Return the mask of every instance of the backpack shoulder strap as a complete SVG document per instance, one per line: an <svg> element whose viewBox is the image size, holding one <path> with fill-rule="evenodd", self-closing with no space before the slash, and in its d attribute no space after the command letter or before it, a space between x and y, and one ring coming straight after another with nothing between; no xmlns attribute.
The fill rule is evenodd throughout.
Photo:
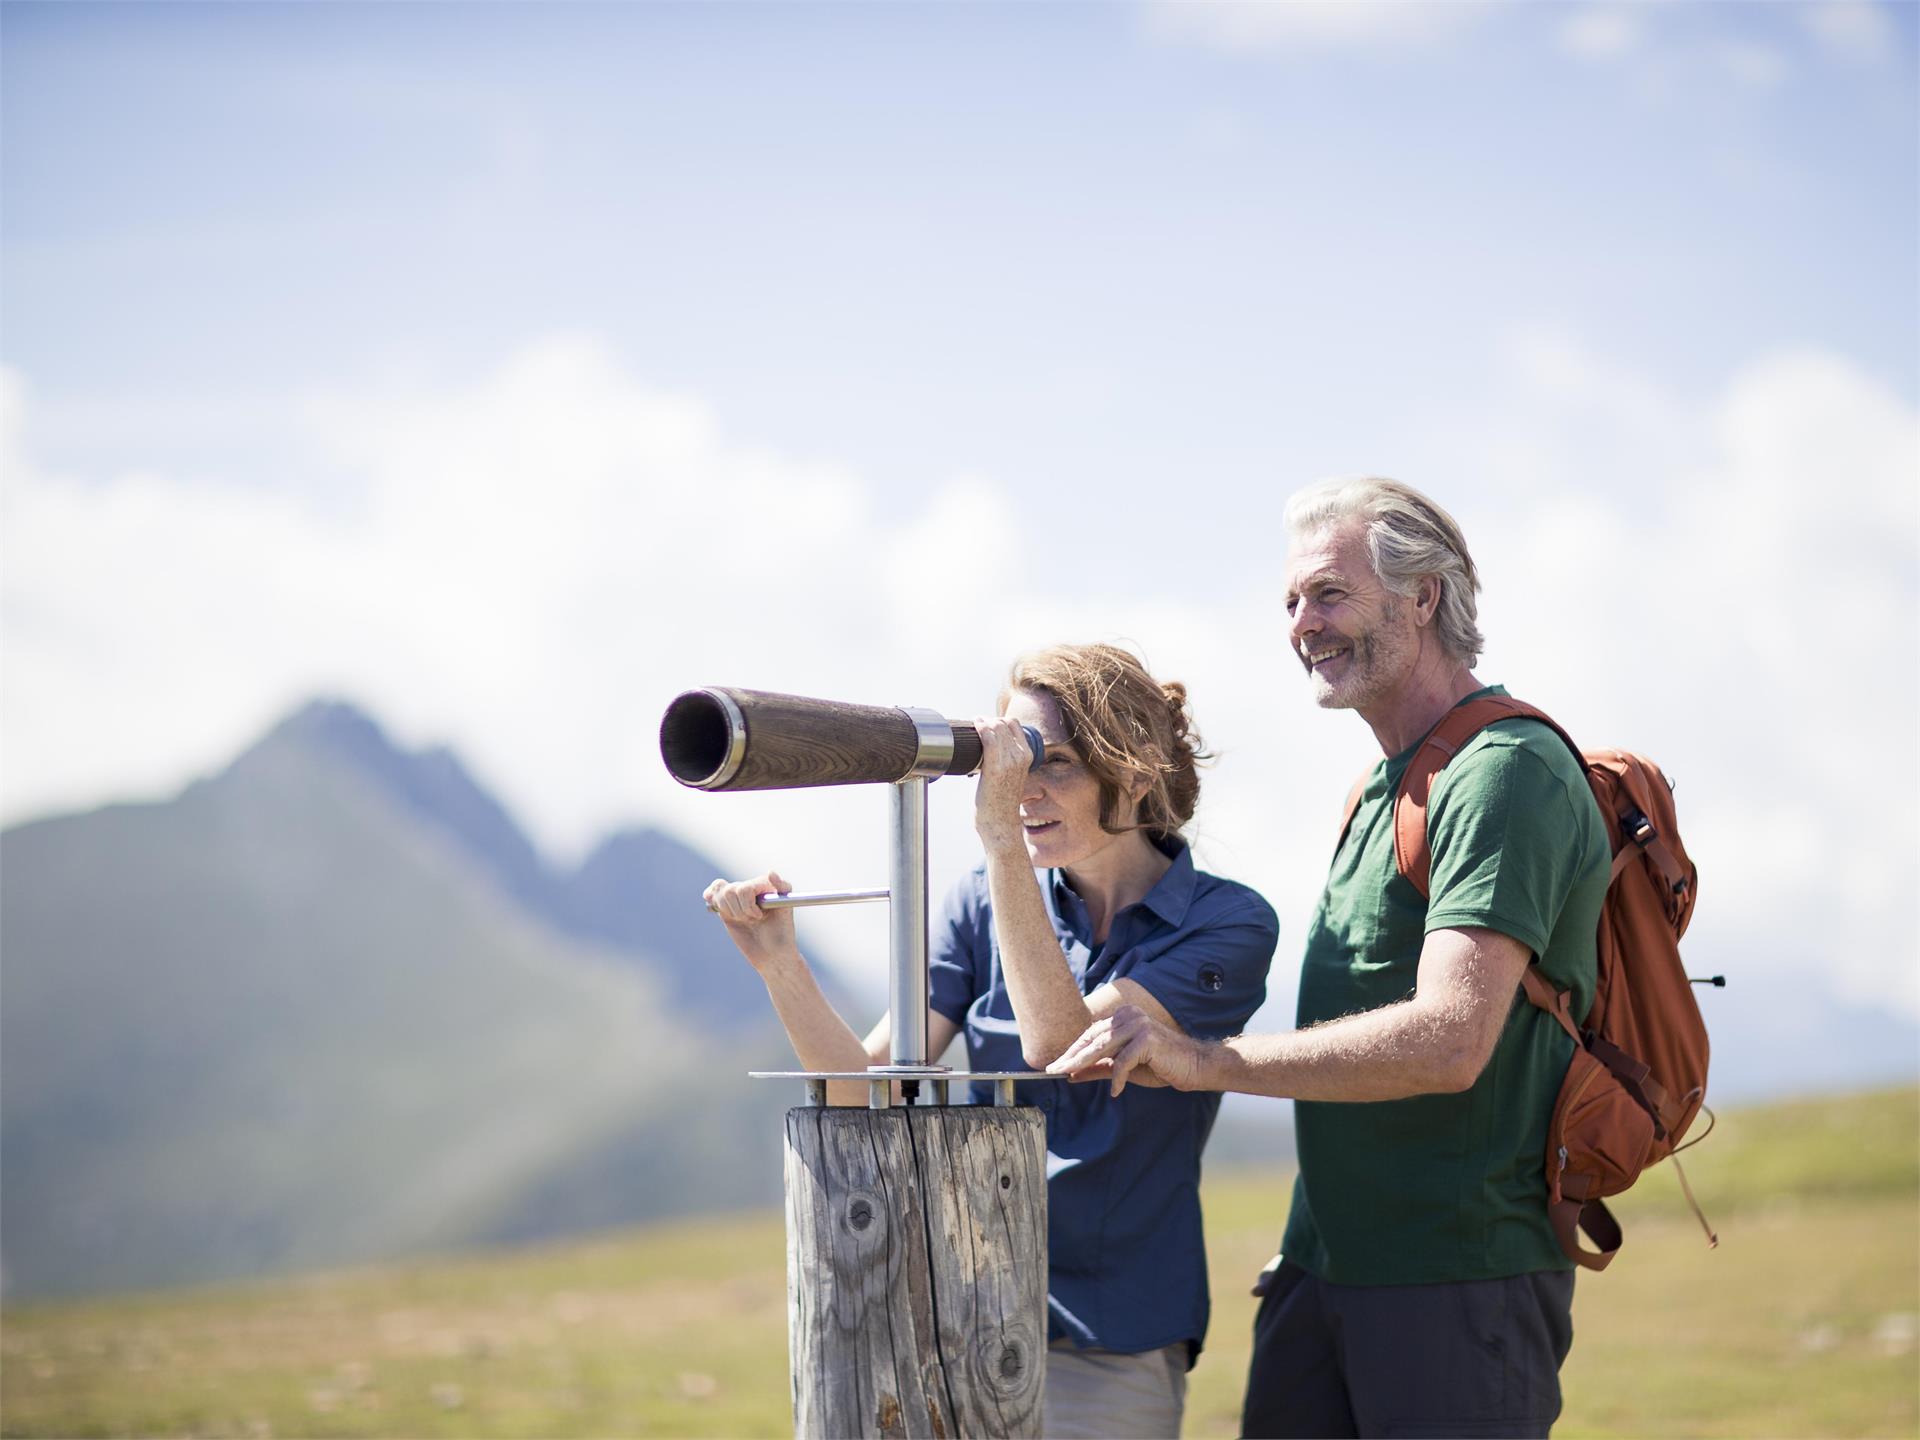
<svg viewBox="0 0 1920 1440"><path fill-rule="evenodd" d="M1459 704L1447 713L1423 741L1402 776L1394 807L1396 866L1424 898L1429 897L1431 856L1426 825L1429 797L1434 778L1472 737L1493 723L1510 718L1531 718L1547 725L1565 742L1584 770L1585 760L1577 745L1556 722L1535 707L1507 696L1488 695Z"/></svg>
<svg viewBox="0 0 1920 1440"><path fill-rule="evenodd" d="M1357 811L1372 771L1371 767L1355 780L1346 799L1342 820L1338 831L1334 853L1336 857L1345 840L1353 818Z"/></svg>

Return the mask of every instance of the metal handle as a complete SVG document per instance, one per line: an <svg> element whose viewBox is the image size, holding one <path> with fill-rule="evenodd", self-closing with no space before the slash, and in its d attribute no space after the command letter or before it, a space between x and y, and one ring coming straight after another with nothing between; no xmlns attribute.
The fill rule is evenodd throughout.
<svg viewBox="0 0 1920 1440"><path fill-rule="evenodd" d="M888 889L780 894L771 892L755 897L761 909L771 910L884 901L891 897ZM717 913L717 907L709 900L706 908Z"/></svg>

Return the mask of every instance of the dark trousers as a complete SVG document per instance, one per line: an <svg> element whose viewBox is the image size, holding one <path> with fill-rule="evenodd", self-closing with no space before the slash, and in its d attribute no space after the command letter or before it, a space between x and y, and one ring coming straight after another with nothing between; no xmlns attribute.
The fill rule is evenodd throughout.
<svg viewBox="0 0 1920 1440"><path fill-rule="evenodd" d="M1571 1346L1572 1271L1549 1271L1493 1280L1393 1286L1330 1285L1290 1262L1281 1263L1258 1312L1240 1434L1247 1437L1545 1437L1560 1413L1559 1369Z"/></svg>

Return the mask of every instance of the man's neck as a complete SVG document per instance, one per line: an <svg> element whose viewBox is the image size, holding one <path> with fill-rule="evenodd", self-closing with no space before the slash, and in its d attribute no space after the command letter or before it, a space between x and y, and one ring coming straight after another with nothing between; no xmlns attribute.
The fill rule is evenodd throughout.
<svg viewBox="0 0 1920 1440"><path fill-rule="evenodd" d="M1360 717L1370 725L1385 756L1392 757L1417 742L1458 702L1484 686L1466 666L1440 656L1423 657L1404 682L1393 693L1359 710Z"/></svg>

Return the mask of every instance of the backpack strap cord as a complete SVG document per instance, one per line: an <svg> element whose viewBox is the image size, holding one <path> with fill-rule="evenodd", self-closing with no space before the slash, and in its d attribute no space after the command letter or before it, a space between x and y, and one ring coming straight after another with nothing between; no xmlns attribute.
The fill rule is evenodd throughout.
<svg viewBox="0 0 1920 1440"><path fill-rule="evenodd" d="M1707 1116L1707 1128L1678 1146L1674 1147L1674 1153L1690 1148L1699 1143L1712 1133L1717 1124L1717 1116L1713 1110L1702 1103L1699 1111ZM1696 1095L1703 1093L1697 1088L1688 1097L1689 1102Z"/></svg>
<svg viewBox="0 0 1920 1440"><path fill-rule="evenodd" d="M1704 1215L1691 1189L1677 1155L1673 1154L1671 1158L1680 1181L1684 1196L1707 1237L1709 1248L1717 1248L1718 1242L1717 1236Z"/></svg>

